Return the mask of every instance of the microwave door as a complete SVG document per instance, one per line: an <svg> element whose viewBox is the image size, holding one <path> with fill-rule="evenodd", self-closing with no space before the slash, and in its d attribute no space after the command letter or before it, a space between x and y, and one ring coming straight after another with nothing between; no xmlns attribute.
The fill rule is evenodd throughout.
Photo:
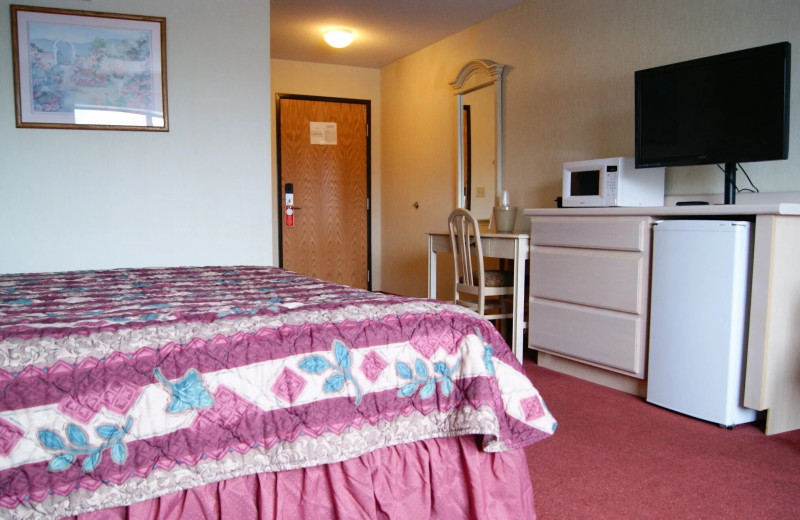
<svg viewBox="0 0 800 520"><path fill-rule="evenodd" d="M600 170L585 170L583 171L575 171L571 172L570 187L570 196L596 196L600 195L600 179L601 177Z"/></svg>

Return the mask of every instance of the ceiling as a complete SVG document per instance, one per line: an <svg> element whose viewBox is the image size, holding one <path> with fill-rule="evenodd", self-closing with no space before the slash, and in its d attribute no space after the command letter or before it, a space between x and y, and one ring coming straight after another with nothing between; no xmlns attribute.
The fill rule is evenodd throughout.
<svg viewBox="0 0 800 520"><path fill-rule="evenodd" d="M271 0L270 12L271 26L271 58L374 68L379 68L471 26L519 3L524 0ZM322 37L324 30L342 27L351 29L355 36L354 42L346 49L334 49L325 44Z"/></svg>

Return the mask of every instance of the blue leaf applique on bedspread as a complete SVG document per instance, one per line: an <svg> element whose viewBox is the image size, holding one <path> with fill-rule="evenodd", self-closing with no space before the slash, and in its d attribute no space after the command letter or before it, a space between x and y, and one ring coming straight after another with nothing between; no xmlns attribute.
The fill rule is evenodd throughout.
<svg viewBox="0 0 800 520"><path fill-rule="evenodd" d="M170 413L179 413L191 409L197 409L208 408L213 405L213 400L208 390L204 387L199 374L196 370L190 369L177 383L173 384L161 373L160 369L156 368L154 372L155 376L171 390L173 399L167 410Z"/></svg>
<svg viewBox="0 0 800 520"><path fill-rule="evenodd" d="M78 426L71 423L66 427L66 441L55 431L44 429L38 431L38 439L43 446L50 450L60 452L49 461L48 470L53 471L62 471L69 467L82 455L86 455L82 464L83 472L88 473L94 470L101 461L103 452L110 449L111 457L114 462L120 465L124 463L127 457L127 449L123 441L124 436L129 432L132 425L132 419L128 418L123 428L113 425L103 425L96 428L96 432L103 442L97 446L92 446L89 442L86 433Z"/></svg>
<svg viewBox="0 0 800 520"><path fill-rule="evenodd" d="M329 393L340 391L348 380L353 385L356 391L355 405L358 406L362 400L362 391L359 384L353 376L351 370L351 360L349 351L343 342L339 340L334 340L332 344L332 349L335 361L335 365L322 356L311 356L306 358L299 363L299 368L307 372L314 374L319 374L329 369L333 370L334 374L325 381L323 388L324 392Z"/></svg>
<svg viewBox="0 0 800 520"><path fill-rule="evenodd" d="M442 394L448 396L452 393L453 383L451 376L457 371L461 361L457 361L451 370L445 362L435 362L433 368L436 375L430 375L427 367L425 363L422 359L417 359L414 364L416 376L407 363L399 361L396 364L396 370L399 377L412 380L399 388L397 396L402 397L410 397L416 393L418 389L421 398L426 399L434 395L437 383L441 383Z"/></svg>

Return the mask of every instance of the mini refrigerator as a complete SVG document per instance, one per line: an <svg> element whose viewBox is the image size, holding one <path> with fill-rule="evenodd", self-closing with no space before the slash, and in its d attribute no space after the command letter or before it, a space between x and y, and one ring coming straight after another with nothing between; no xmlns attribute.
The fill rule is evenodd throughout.
<svg viewBox="0 0 800 520"><path fill-rule="evenodd" d="M647 401L665 408L727 427L755 420L756 411L742 407L751 255L749 222L710 220L667 220L654 224L651 294Z"/></svg>

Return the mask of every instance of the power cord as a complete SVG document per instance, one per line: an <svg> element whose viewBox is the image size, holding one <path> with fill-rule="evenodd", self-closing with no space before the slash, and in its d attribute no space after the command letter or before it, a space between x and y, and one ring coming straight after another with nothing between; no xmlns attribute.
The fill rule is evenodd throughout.
<svg viewBox="0 0 800 520"><path fill-rule="evenodd" d="M734 184L734 186L738 194L739 193L744 192L759 193L759 189L755 185L751 179L749 175L739 162L737 166L742 172L746 178L752 188L740 188ZM721 171L725 171L723 167L719 164L716 165Z"/></svg>

